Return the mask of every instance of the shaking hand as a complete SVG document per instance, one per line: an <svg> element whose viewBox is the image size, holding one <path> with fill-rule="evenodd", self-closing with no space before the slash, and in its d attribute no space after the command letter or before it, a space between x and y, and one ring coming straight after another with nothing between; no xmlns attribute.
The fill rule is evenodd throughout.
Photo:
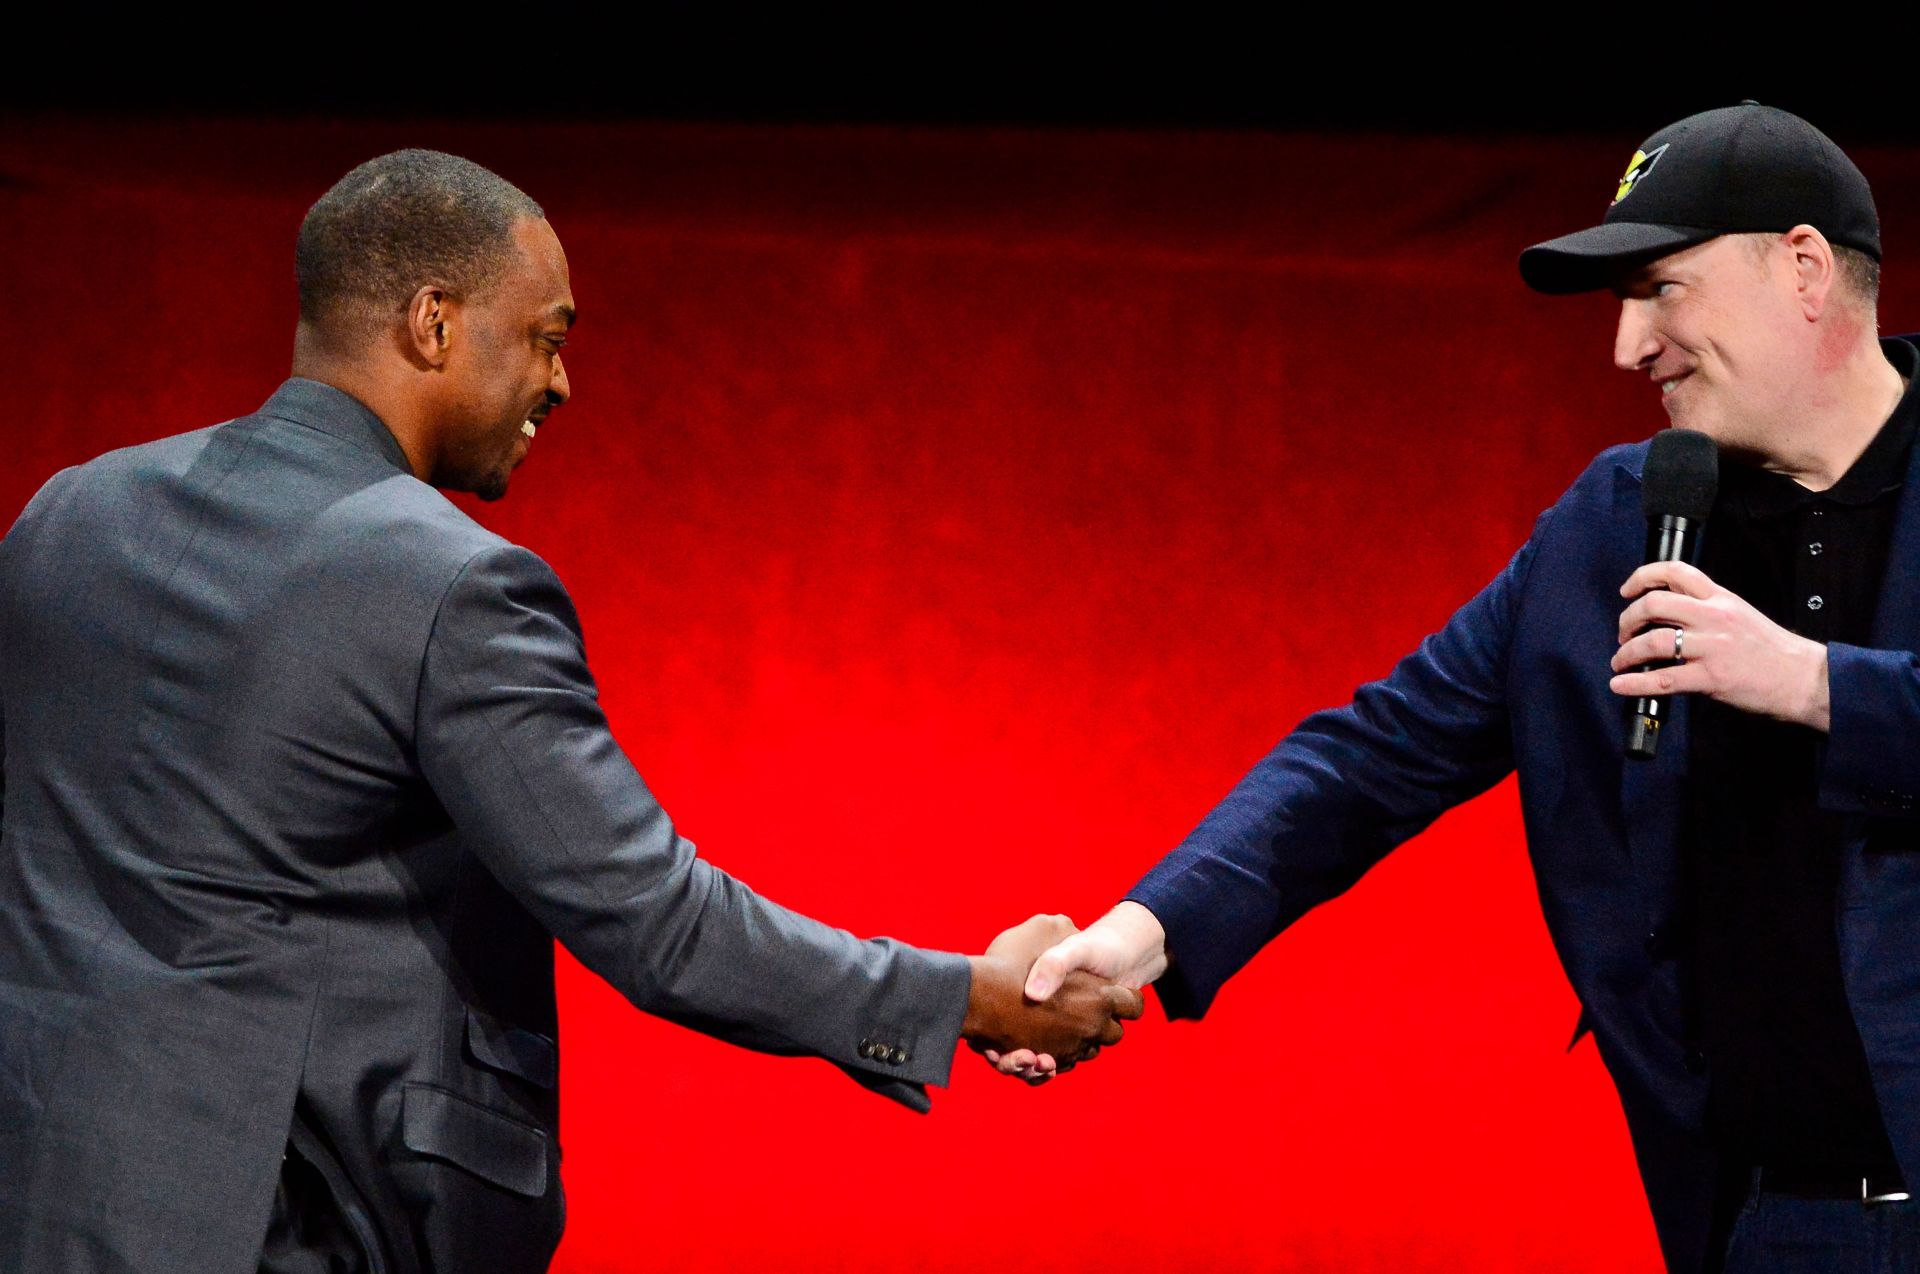
<svg viewBox="0 0 1920 1274"><path fill-rule="evenodd" d="M1051 979L1046 997L1031 996L1026 989L1035 961L1078 935L1075 926L1064 916L1039 915L998 935L982 957L972 957L973 981L962 1037L1006 1073L1011 1073L1000 1060L1007 1056L1046 1057L1046 1076L1021 1076L1034 1082L1087 1060L1121 1039L1124 1021L1139 1018L1145 1002L1137 989L1078 969L1064 969Z"/></svg>
<svg viewBox="0 0 1920 1274"><path fill-rule="evenodd" d="M1164 929L1148 909L1137 903L1124 901L1088 929L1075 932L1069 923L1050 946L1034 960L1025 980L1024 992L1028 1001L1046 1003L1080 979L1091 977L1105 980L1134 993L1134 1011L1124 1016L1139 1017L1138 989L1162 975L1167 966ZM1033 1046L1006 1048L975 1045L998 1071L1036 1085L1071 1067L1073 1060ZM1036 917L1028 926L1048 917Z"/></svg>

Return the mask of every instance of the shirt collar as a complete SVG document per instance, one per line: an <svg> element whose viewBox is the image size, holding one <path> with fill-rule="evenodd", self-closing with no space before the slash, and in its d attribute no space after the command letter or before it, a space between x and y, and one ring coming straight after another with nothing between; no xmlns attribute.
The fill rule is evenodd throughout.
<svg viewBox="0 0 1920 1274"><path fill-rule="evenodd" d="M1722 485L1750 516L1764 518L1786 514L1818 502L1858 507L1904 486L1908 455L1920 423L1920 374L1920 349L1902 338L1882 338L1881 348L1888 360L1909 383L1906 392L1868 446L1833 487L1821 492L1811 491L1785 475L1734 462L1723 464Z"/></svg>
<svg viewBox="0 0 1920 1274"><path fill-rule="evenodd" d="M284 420L323 432L383 457L410 475L412 470L404 451L385 424L374 412L348 393L323 382L295 377L284 382L258 411L258 415Z"/></svg>

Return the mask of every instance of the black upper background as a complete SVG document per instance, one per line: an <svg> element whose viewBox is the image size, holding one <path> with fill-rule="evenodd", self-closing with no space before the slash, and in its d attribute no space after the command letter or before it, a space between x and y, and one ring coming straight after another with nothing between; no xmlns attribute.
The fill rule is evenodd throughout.
<svg viewBox="0 0 1920 1274"><path fill-rule="evenodd" d="M901 4L883 7L669 4L478 11L469 5L427 0L374 12L335 6L221 13L205 9L11 17L0 22L8 69L0 78L0 128L39 115L501 120L506 122L630 120L981 127L1313 130L1486 136L1594 134L1627 146L1681 116L1751 97L1804 115L1844 145L1920 143L1920 108L1907 90L1917 66L1907 34L1880 18L1839 30L1726 5L1667 5L1654 10L1388 10L1349 4L1342 13L1162 6L1100 7Z"/></svg>

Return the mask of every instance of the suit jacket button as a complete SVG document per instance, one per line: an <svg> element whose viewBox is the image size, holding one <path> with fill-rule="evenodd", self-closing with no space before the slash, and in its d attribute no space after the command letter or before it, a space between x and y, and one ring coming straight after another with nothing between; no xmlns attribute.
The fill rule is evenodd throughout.
<svg viewBox="0 0 1920 1274"><path fill-rule="evenodd" d="M861 1039L858 1048L858 1055L864 1059L872 1059L877 1051L877 1046L869 1039Z"/></svg>
<svg viewBox="0 0 1920 1274"><path fill-rule="evenodd" d="M897 1047L893 1051L892 1060L897 1065L906 1065L910 1060L910 1054L905 1048Z"/></svg>

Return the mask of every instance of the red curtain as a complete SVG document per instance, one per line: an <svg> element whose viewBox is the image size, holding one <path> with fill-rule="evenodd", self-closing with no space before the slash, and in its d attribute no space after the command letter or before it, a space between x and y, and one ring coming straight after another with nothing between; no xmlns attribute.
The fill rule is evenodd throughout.
<svg viewBox="0 0 1920 1274"><path fill-rule="evenodd" d="M581 318L566 356L576 397L542 432L505 502L468 511L553 562L578 602L607 707L627 751L704 854L774 898L856 931L972 951L1037 909L1094 919L1302 715L1380 674L1502 565L1543 508L1599 448L1664 424L1652 386L1611 370L1612 301L1536 297L1513 269L1521 246L1598 219L1633 138L1508 140L995 130L17 120L0 134L0 337L16 394L0 508L9 519L50 473L106 449L208 424L255 408L285 373L294 318L291 242L305 206L355 162L399 145L435 145L489 164L542 200L569 253ZM1576 1010L1539 918L1510 784L1441 821L1237 977L1205 1023L1169 1026L1156 1010L1100 1061L1039 1092L996 1078L966 1053L924 1120L870 1097L822 1063L759 1058L641 1016L572 964L562 973L568 1233L556 1269L572 1274L633 1269L1652 1270L1658 1259L1617 1104L1590 1041L1566 1052ZM1889 227L1888 330L1916 321L1901 282L1920 159L1863 149Z"/></svg>

